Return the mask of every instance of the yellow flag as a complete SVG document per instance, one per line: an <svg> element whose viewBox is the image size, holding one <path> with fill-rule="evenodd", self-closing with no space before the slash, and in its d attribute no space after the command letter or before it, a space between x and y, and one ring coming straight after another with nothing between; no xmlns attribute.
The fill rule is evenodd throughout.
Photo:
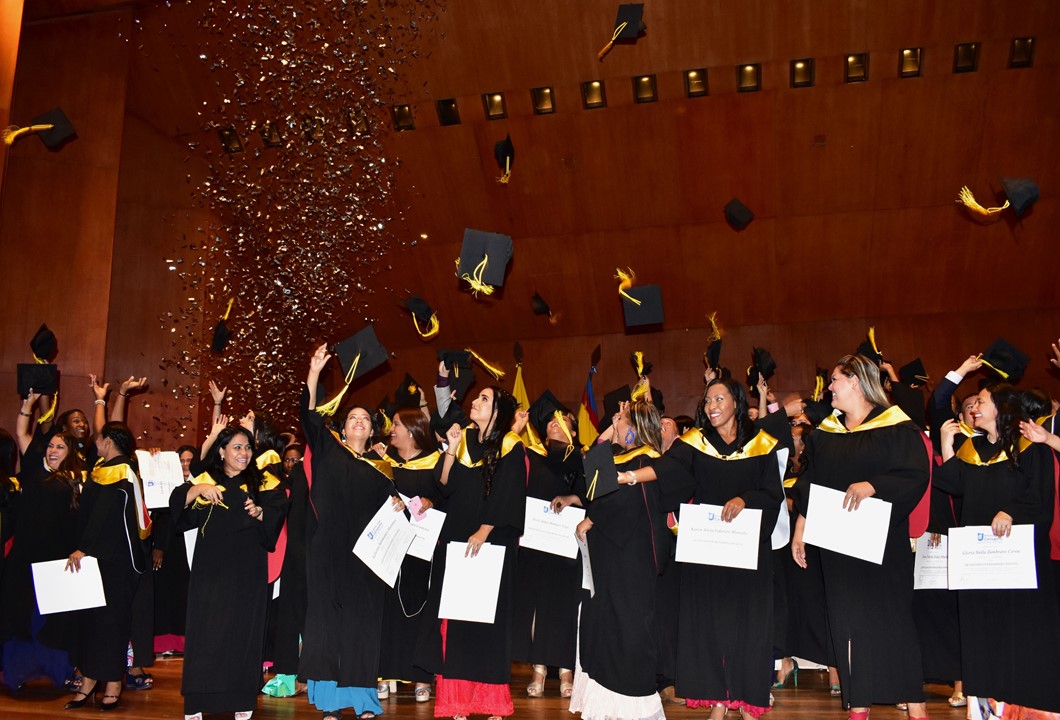
<svg viewBox="0 0 1060 720"><path fill-rule="evenodd" d="M518 362L512 393L520 405L520 409L529 410L530 402L525 387L522 375L522 365ZM524 445L528 446L539 442L537 435L529 421L521 435Z"/></svg>

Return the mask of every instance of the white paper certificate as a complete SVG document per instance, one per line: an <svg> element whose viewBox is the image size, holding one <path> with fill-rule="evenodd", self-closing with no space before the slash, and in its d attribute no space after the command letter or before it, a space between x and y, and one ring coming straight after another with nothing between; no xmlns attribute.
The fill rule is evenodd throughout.
<svg viewBox="0 0 1060 720"><path fill-rule="evenodd" d="M882 565L891 514L891 503L874 498L863 499L857 511L849 511L842 506L845 492L812 483L810 489L803 541L834 552Z"/></svg>
<svg viewBox="0 0 1060 720"><path fill-rule="evenodd" d="M917 539L914 566L914 590L948 589L947 561L948 547L948 539L946 535L941 535L939 546L933 548L929 546L930 533L926 533Z"/></svg>
<svg viewBox="0 0 1060 720"><path fill-rule="evenodd" d="M1013 525L1010 537L995 537L990 526L970 526L949 529L949 588L953 590L970 589L1037 589L1037 582L1032 525Z"/></svg>
<svg viewBox="0 0 1060 720"><path fill-rule="evenodd" d="M69 572L65 570L67 559L32 563L31 567L39 612L42 615L105 606L106 602L97 559L91 556L86 556L81 559L79 572Z"/></svg>
<svg viewBox="0 0 1060 720"><path fill-rule="evenodd" d="M505 554L505 547L484 542L476 557L465 557L468 542L449 542L446 548L446 563L439 608L439 618L493 624L495 618Z"/></svg>
<svg viewBox="0 0 1060 720"><path fill-rule="evenodd" d="M432 560L434 551L443 525L446 518L446 513L430 507L424 514L422 519L417 521L414 515L409 525L415 533L415 537L406 554L427 561ZM410 503L410 498L400 495L406 506Z"/></svg>
<svg viewBox="0 0 1060 720"><path fill-rule="evenodd" d="M575 536L575 529L585 516L584 509L572 506L568 506L559 513L552 512L550 501L527 497L525 510L524 531L520 541L520 546L551 554L571 558L576 557L578 546Z"/></svg>
<svg viewBox="0 0 1060 720"><path fill-rule="evenodd" d="M679 531L677 539L676 560L680 562L748 569L757 569L758 547L762 512L756 509L744 509L730 523L721 519L722 506L706 504L681 504L679 514Z"/></svg>
<svg viewBox="0 0 1060 720"><path fill-rule="evenodd" d="M178 454L172 451L162 452L153 455L143 450L135 451L143 488L144 500L148 509L168 508L170 496L173 490L185 481Z"/></svg>
<svg viewBox="0 0 1060 720"><path fill-rule="evenodd" d="M398 512L393 508L392 500L388 497L359 536L352 551L370 569L390 586L394 587L402 561L414 538L415 534L403 512Z"/></svg>
<svg viewBox="0 0 1060 720"><path fill-rule="evenodd" d="M590 591L590 597L595 597L595 590L587 542L579 537L575 536L578 547L581 553L582 563L582 589Z"/></svg>

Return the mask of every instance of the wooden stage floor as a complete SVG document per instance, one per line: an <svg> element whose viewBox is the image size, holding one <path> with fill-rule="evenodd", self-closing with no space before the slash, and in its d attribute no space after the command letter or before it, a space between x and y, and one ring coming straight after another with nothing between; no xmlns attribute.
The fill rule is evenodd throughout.
<svg viewBox="0 0 1060 720"><path fill-rule="evenodd" d="M144 691L125 691L119 709L105 716L119 720L183 720L180 682L182 659L176 658L158 659L150 671L155 680L153 689ZM764 716L764 720L805 720L823 718L846 719L838 700L829 697L826 672L804 670L799 673L799 686L774 691L776 702L773 710ZM0 690L0 720L17 720L48 717L74 720L103 717L94 706L64 712L63 705L71 696L59 691L48 682L30 682L17 694ZM574 717L567 710L568 702L558 696L558 681L551 677L547 681L544 698L529 699L524 692L532 674L529 666L517 664L513 667L512 693L515 707L514 718L521 720L557 720ZM319 720L321 714L310 706L304 695L295 698L277 699L260 695L254 720ZM433 703L416 704L410 686L400 686L397 694L382 702L386 718L393 720L428 720L433 717ZM925 689L928 701L929 715L937 720L965 720L965 709L951 709L946 701L952 689L944 685L927 685ZM679 706L665 705L667 718L704 720L707 716L707 710L690 710ZM872 720L906 720L907 714L894 707L878 706L872 709ZM215 715L206 718L230 718L230 715Z"/></svg>

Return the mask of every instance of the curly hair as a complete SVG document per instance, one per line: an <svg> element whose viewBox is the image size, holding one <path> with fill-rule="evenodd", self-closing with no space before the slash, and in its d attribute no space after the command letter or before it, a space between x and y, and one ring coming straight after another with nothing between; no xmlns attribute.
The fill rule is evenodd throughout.
<svg viewBox="0 0 1060 720"><path fill-rule="evenodd" d="M730 377L722 379L714 379L704 390L703 395L697 411L696 424L706 436L717 434L717 430L711 425L706 413L706 404L711 388L721 385L729 391L735 402L736 438L737 447L742 447L754 437L757 431L749 415L749 404L748 393L741 383Z"/></svg>
<svg viewBox="0 0 1060 720"><path fill-rule="evenodd" d="M1001 449L1005 452L1014 468L1019 468L1020 464L1019 458L1021 435L1019 428L1020 421L1034 421L1027 413L1024 405L1022 393L1008 383L1000 382L991 382L982 389L989 393L997 409L997 415L995 423L996 432L1001 445Z"/></svg>
<svg viewBox="0 0 1060 720"><path fill-rule="evenodd" d="M241 435L245 437L250 447L252 458L256 453L256 446L251 433L241 426L225 427L219 435L213 446L215 450L210 466L210 472L216 482L225 479L224 462L220 451L228 446L236 436ZM256 464L252 461L238 477L246 485L248 494L256 504L263 480L262 472L258 469Z"/></svg>
<svg viewBox="0 0 1060 720"><path fill-rule="evenodd" d="M77 449L77 442L71 434L64 432L56 432L49 441L50 442L58 438L66 445L68 451L66 456L57 468L46 477L45 481L61 482L70 488L71 494L70 509L77 510L79 506L82 473L84 469L84 464Z"/></svg>
<svg viewBox="0 0 1060 720"><path fill-rule="evenodd" d="M482 442L484 450L482 460L482 470L485 483L487 496L491 493L493 476L501 456L503 440L510 429L520 402L510 392L498 386L490 386L493 396L490 421L487 425L488 431Z"/></svg>

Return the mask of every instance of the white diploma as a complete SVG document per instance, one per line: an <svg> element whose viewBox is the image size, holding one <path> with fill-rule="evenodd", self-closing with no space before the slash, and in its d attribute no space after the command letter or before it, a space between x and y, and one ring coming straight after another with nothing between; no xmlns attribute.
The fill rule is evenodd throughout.
<svg viewBox="0 0 1060 720"><path fill-rule="evenodd" d="M505 547L484 542L476 557L464 557L468 546L466 542L449 542L446 548L446 561L438 618L494 624L504 561Z"/></svg>
<svg viewBox="0 0 1060 720"><path fill-rule="evenodd" d="M189 571L192 567L197 537L197 533L199 532L199 528L195 527L183 532L183 540L185 544L186 554Z"/></svg>
<svg viewBox="0 0 1060 720"><path fill-rule="evenodd" d="M414 538L415 534L404 514L394 509L392 500L388 497L360 534L352 552L373 572L391 587L394 587L402 561Z"/></svg>
<svg viewBox="0 0 1060 720"><path fill-rule="evenodd" d="M178 454L173 451L160 452L154 455L141 449L135 452L143 487L144 500L148 509L168 508L170 496L174 489L184 483L184 477Z"/></svg>
<svg viewBox="0 0 1060 720"><path fill-rule="evenodd" d="M842 506L845 492L814 484L810 488L803 539L806 543L841 554L878 564L882 563L888 532L892 504L872 497L862 500L857 510L849 511Z"/></svg>
<svg viewBox="0 0 1060 720"><path fill-rule="evenodd" d="M414 539L406 554L427 561L431 561L441 530L447 514L432 507L424 512L422 519L418 520L413 516L410 525L415 534ZM410 498L399 494L404 503L408 506Z"/></svg>
<svg viewBox="0 0 1060 720"><path fill-rule="evenodd" d="M781 499L778 517L771 534L771 549L776 550L783 548L790 542L790 515L787 505L784 483L787 467L787 460L790 451L786 448L777 448L777 458L781 491Z"/></svg>
<svg viewBox="0 0 1060 720"><path fill-rule="evenodd" d="M575 529L585 516L584 509L572 506L568 506L559 513L552 512L550 501L527 497L525 510L524 531L520 541L520 546L551 554L574 559L577 553L578 546L575 535Z"/></svg>
<svg viewBox="0 0 1060 720"><path fill-rule="evenodd" d="M85 556L80 560L80 572L71 572L64 570L68 559L32 563L31 568L39 613L42 615L105 606L106 602L97 559L91 556Z"/></svg>
<svg viewBox="0 0 1060 720"><path fill-rule="evenodd" d="M1009 537L995 537L990 526L970 526L949 529L949 586L950 590L975 589L1037 589L1033 531L1033 525L1013 525Z"/></svg>
<svg viewBox="0 0 1060 720"><path fill-rule="evenodd" d="M929 544L931 533L926 533L916 540L916 549L914 565L914 590L929 590L940 589L944 590L948 588L947 558L948 548L948 539L946 535L941 535L939 546L932 548Z"/></svg>
<svg viewBox="0 0 1060 720"><path fill-rule="evenodd" d="M762 516L761 510L744 508L730 523L721 519L722 506L706 504L681 504L679 512L679 530L675 557L678 562L748 569L757 569L759 536Z"/></svg>
<svg viewBox="0 0 1060 720"><path fill-rule="evenodd" d="M590 597L595 597L595 590L590 559L587 542L579 537L575 536L578 547L581 552L582 564L582 589L590 591Z"/></svg>

